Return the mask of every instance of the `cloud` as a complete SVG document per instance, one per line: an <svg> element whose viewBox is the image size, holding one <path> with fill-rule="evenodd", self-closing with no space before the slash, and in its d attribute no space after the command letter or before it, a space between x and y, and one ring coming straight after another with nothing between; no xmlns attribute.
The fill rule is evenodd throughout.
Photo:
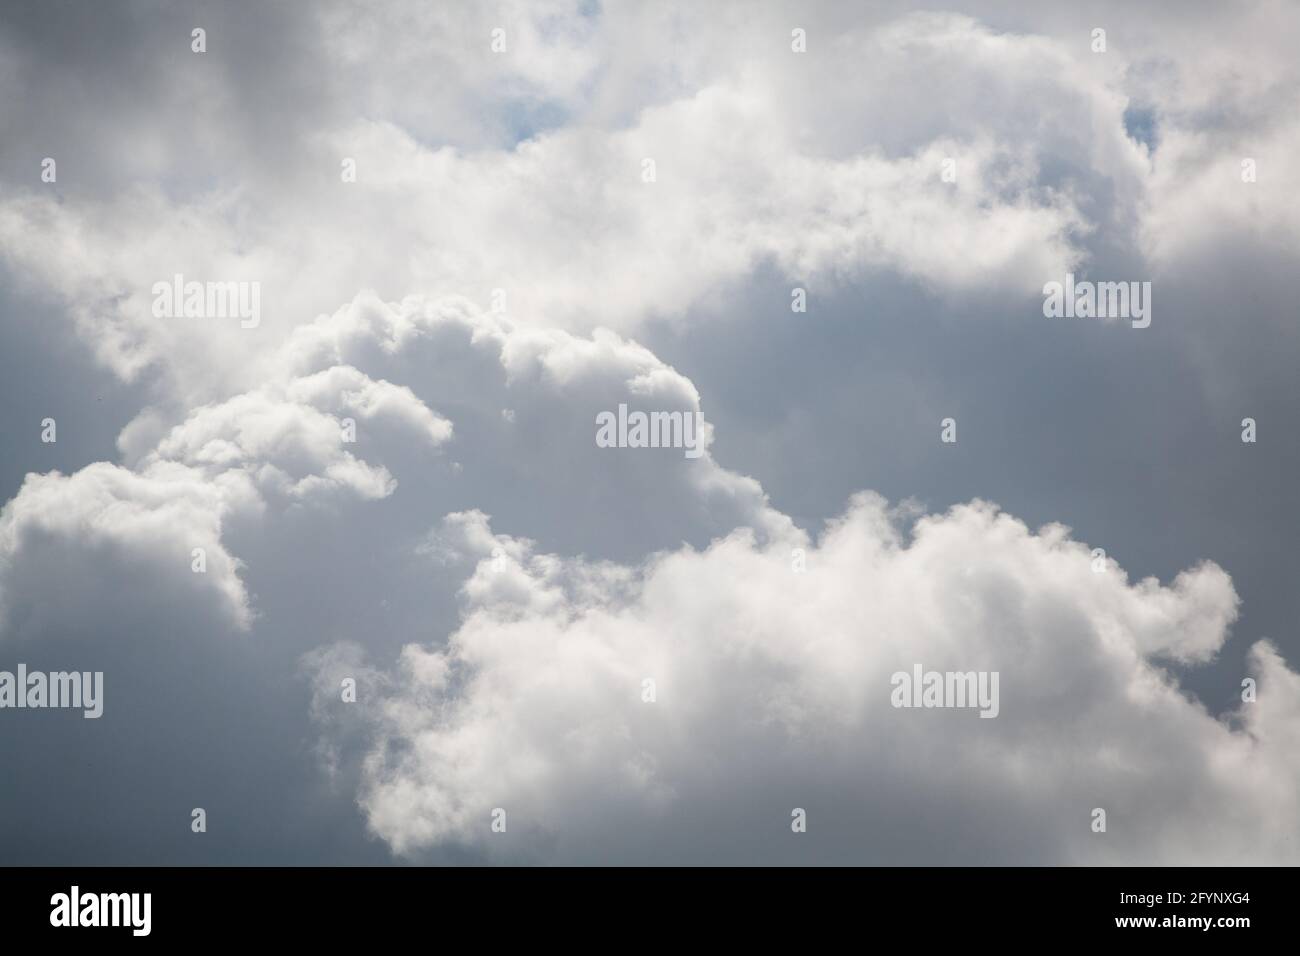
<svg viewBox="0 0 1300 956"><path fill-rule="evenodd" d="M1261 586L1234 564L1284 497L1262 495L1243 526L1222 515L1156 536L1116 529L1134 510L1220 494L1240 473L1179 466L1220 453L1166 426L1168 409L1206 426L1180 347L1215 359L1224 421L1289 407L1291 329L1250 337L1252 362L1215 347L1216 295L1237 295L1216 257L1237 247L1280 277L1296 243L1295 206L1278 190L1295 124L1269 105L1294 99L1293 12L1270 2L1227 13L1094 8L1111 30L1105 57L1087 49L1095 12L969 3L966 14L913 14L894 6L683 4L327 5L287 15L261 5L204 10L210 52L188 52L193 10L83 21L98 44L74 46L66 18L3 13L0 125L23 132L0 145L0 261L18 309L32 302L57 353L74 336L145 405L118 437L116 462L60 436L60 470L30 475L0 513L0 640L112 673L103 742L52 729L2 756L43 761L78 840L19 833L31 861L107 845L102 826L159 840L113 857L241 861L254 845L270 863L368 851L332 841L361 815L385 848L421 860L724 862L1294 862L1300 683L1273 644L1256 642L1243 673L1260 681L1259 701L1215 716L1191 692L1198 665L1215 662L1235 689L1237 597ZM1011 325L1049 277L1120 267L1155 273L1178 328L1130 349L1070 328L1028 337ZM839 509L847 489L892 484L899 496L942 487L945 502L982 494L1035 517L1110 511L1106 545L1169 583L1092 570L1089 549L1056 524L1035 530L980 500L928 515L863 493L814 540L793 517ZM889 675L916 665L999 670L1000 716L889 708ZM1022 445L996 473L969 454L958 476L930 484L933 409L962 403L963 434L1009 448L1044 425L1079 437L1071 457L1044 464ZM619 406L705 414L706 455L596 447L595 418ZM262 282L263 323L154 317L150 289L180 272L189 279ZM222 851L177 844L171 812L197 791L225 803ZM86 809L84 767L159 782L144 819L133 804ZM1151 439L1164 471L1104 481L1117 444ZM809 288L820 325L786 326L791 286ZM1252 451L1258 491L1288 470L1267 443ZM312 720L331 798L321 797L302 747ZM721 427L725 398L742 405L750 435ZM27 791L13 791L0 817L30 819ZM39 156L58 156L58 184L38 183ZM890 328L855 321L865 294ZM340 707L341 678L358 680L359 703ZM489 810L508 808L509 834L490 833ZM789 50L793 25L808 28L809 55ZM1242 156L1259 159L1259 183L1240 183ZM809 809L809 833L790 834L792 807ZM1088 830L1095 806L1109 810L1108 834ZM489 30L501 25L510 49L492 54ZM342 159L357 160L358 182L340 180ZM35 320L0 331L24 342ZM53 467L17 447L24 468ZM296 666L311 682L287 693Z"/></svg>
<svg viewBox="0 0 1300 956"><path fill-rule="evenodd" d="M299 329L281 349L263 357L262 385L229 398L189 409L167 401L146 409L118 436L123 463L94 462L70 474L31 475L0 515L0 623L4 641L33 661L92 659L107 673L112 696L104 720L118 749L138 733L171 776L151 795L148 821L135 831L159 838L147 846L113 845L109 860L241 860L239 844L218 841L209 852L174 839L169 814L194 791L218 809L230 831L256 835L265 860L343 852L344 843L310 850L296 825L277 837L275 821L298 819L304 800L328 815L331 832L357 829L348 758L367 738L345 723L317 751L334 783L325 796L300 744L310 733L307 688L291 686L299 655L349 668L367 693L380 681L321 647L341 638L383 656L402 644L446 630L455 620L454 554L443 582L423 574L429 518L478 503L515 519L515 527L575 553L641 554L730 530L742 522L776 534L789 520L771 511L757 482L722 469L707 452L693 461L674 449L649 449L633 461L594 443L596 413L625 401L647 409L701 410L695 386L642 347L606 331L590 336L516 326L461 299L389 302L367 294ZM73 739L53 726L15 751L50 740L65 790L59 813L83 814L82 762L113 775L91 759L102 738ZM131 819L132 806L116 804L85 818L88 838L99 821ZM346 859L371 858L376 850L348 843ZM219 753L194 746L215 733L225 742ZM356 417L356 443L343 441L344 417ZM41 842L23 842L24 859L42 859ZM205 549L206 573L191 570L195 547ZM221 782L248 777L275 793ZM61 859L85 859L69 844ZM21 793L7 805L25 807Z"/></svg>
<svg viewBox="0 0 1300 956"><path fill-rule="evenodd" d="M408 388L369 379L353 367L337 366L238 396L218 405L201 407L166 435L144 461L181 461L204 468L212 477L236 468L244 469L263 489L273 488L285 497L299 499L313 496L329 485L345 488L364 498L381 498L391 493L396 483L385 468L368 466L345 448L359 423L348 414L359 416L361 426L390 423L434 447L450 439L452 425L426 408Z"/></svg>
<svg viewBox="0 0 1300 956"><path fill-rule="evenodd" d="M31 475L4 511L0 545L0 591L12 616L28 601L58 617L75 605L42 581L49 565L65 559L90 581L107 571L127 580L116 588L130 594L163 569L178 594L213 591L220 596L235 627L247 630L256 611L239 576L241 564L222 537L232 522L242 528L246 546L261 554L266 536L247 528L252 521L275 523L295 508L321 508L320 523L347 521L357 537L376 534L365 514L338 506L389 498L405 479L413 486L401 509L453 508L467 495L498 508L518 499L519 480L551 502L542 528L566 528L574 549L600 548L608 521L620 521L623 548L645 551L745 525L778 532L789 520L771 511L757 482L724 470L708 455L689 461L677 449L650 450L634 463L595 446L596 413L627 401L644 410L699 412L701 402L693 385L644 348L605 331L585 338L561 331L520 328L461 299L429 301L417 296L391 305L366 292L336 312L298 328L282 348L264 359L264 385L230 398L178 413L171 404L146 408L118 437L127 464L93 463L72 474ZM400 545L379 535L375 542L393 563L406 560ZM207 552L207 575L191 572L193 548ZM87 585L87 621L103 592ZM362 372L357 366L413 383L416 389ZM627 514L629 495L647 506L643 513Z"/></svg>
<svg viewBox="0 0 1300 956"><path fill-rule="evenodd" d="M168 583L158 600L168 610L216 597L234 628L248 630L254 613L238 573L242 563L222 543L223 528L234 518L262 516L269 501L282 508L297 504L321 504L340 494L378 500L393 493L397 480L381 465L370 465L348 448L358 428L377 440L436 448L452 437L452 423L428 410L409 389L371 379L353 367L335 365L301 376L289 375L221 403L197 407L170 429L160 409L147 409L125 430L119 441L132 460L130 468L99 461L70 474L30 474L0 515L0 616L11 628L54 629L91 622L106 594L157 593L157 579ZM74 602L59 593L58 582L68 577L80 582Z"/></svg>
<svg viewBox="0 0 1300 956"><path fill-rule="evenodd" d="M31 184L0 204L0 252L37 287L68 301L82 336L122 377L157 374L166 393L196 403L256 385L261 362L302 321L369 287L385 293L463 294L483 304L500 288L515 322L587 332L602 326L630 334L657 318L679 319L693 306L723 294L760 268L774 267L793 284L823 289L880 271L956 296L979 290L1023 296L1088 257L1084 237L1109 218L1129 214L1147 165L1142 150L1124 134L1122 96L1064 72L1070 58L1053 39L994 33L968 17L907 17L830 42L805 70L785 40L762 53L774 72L764 79L741 61L721 61L691 88L645 102L620 122L573 122L501 148L431 144L405 126L398 106L369 119L329 117L286 162L296 178L229 177L175 196L149 185L67 203ZM155 318L148 290L178 273L200 281L260 281L263 323L250 331L231 321ZM947 79L939 95L886 105L873 93L878 81L910 90L930 85L941 66ZM1015 97L1015 108L990 118L973 107L991 95ZM843 139L846 121L859 130L899 129L894 140ZM861 84L827 83L837 70L862 70L861 47L871 49ZM343 182L339 166L344 158L356 160L357 182ZM1106 190L1116 196L1107 207L1083 199ZM717 39L708 31L688 38L691 48ZM943 181L944 161L952 158L957 179ZM811 90L834 88L829 103Z"/></svg>
<svg viewBox="0 0 1300 956"><path fill-rule="evenodd" d="M1209 562L1180 574L1171 585L1130 581L1113 562L1097 574L1088 548L1057 525L1035 531L981 501L918 519L865 492L814 543L796 531L762 545L744 529L706 547L659 554L638 567L563 559L489 530L482 513L450 514L434 536L441 554L458 548L467 562L462 623L445 646L409 644L365 707L371 734L359 799L372 829L402 855L445 843L470 845L498 859L736 861L752 853L768 862L802 859L787 839L791 806L812 807L810 827L849 856L881 862L991 860L1043 863L1294 862L1297 716L1291 691L1299 680L1264 642L1254 647L1251 671L1269 702L1217 720L1181 690L1161 660L1206 660L1220 649L1236 616L1237 596L1225 572ZM989 721L970 711L914 711L890 707L891 673L925 669L1001 672L1001 713ZM509 839L490 831L491 810L507 809ZM1091 810L1108 809L1109 832L1091 833ZM806 551L806 571L792 570L793 549ZM656 684L655 702L642 700L647 677ZM756 794L765 800L766 813L748 812ZM897 844L881 833L900 826Z"/></svg>
<svg viewBox="0 0 1300 956"><path fill-rule="evenodd" d="M101 614L128 621L164 620L172 613L182 620L201 609L233 628L246 629L252 620L247 595L238 577L239 561L221 545L222 525L234 510L254 507L257 496L241 476L228 474L212 480L197 470L172 462L159 462L139 472L98 461L67 477L55 471L45 475L29 474L18 493L0 512L0 626L7 635L30 636L93 632ZM193 573L195 548L205 551L206 574Z"/></svg>
<svg viewBox="0 0 1300 956"><path fill-rule="evenodd" d="M704 456L692 462L670 449L597 449L594 413L623 401L694 412L703 406L694 384L642 347L606 330L587 336L515 323L458 298L387 303L369 293L295 331L265 362L265 385L189 412L173 426L154 408L122 437L131 467L97 463L69 476L32 476L0 518L6 619L11 630L90 629L110 593L137 595L166 580L159 603L130 611L148 633L152 614L184 616L206 602L235 629L295 622L297 646L311 640L307 606L323 621L370 620L377 581L399 608L384 637L318 642L301 663L312 678L318 756L334 786L353 789L370 828L400 856L452 851L506 860L794 861L869 858L887 862L1277 862L1289 859L1297 713L1273 699L1298 680L1267 644L1252 652L1261 701L1217 720L1179 686L1175 668L1216 658L1237 615L1237 591L1221 568L1205 562L1163 584L1130 580L1113 561L1096 573L1090 549L1055 524L1036 531L980 501L928 516L864 492L814 541L768 503L759 485ZM929 670L999 671L1002 697L997 719L889 707L890 675L918 664ZM445 586L459 580L460 614L446 643L429 643L427 622L446 617ZM794 806L812 810L808 850L782 844ZM55 566L76 568L77 600L60 600L49 586ZM541 528L535 535L495 533L486 515L500 504L508 526ZM357 678L360 703L340 714L339 675ZM316 554L313 543L327 526L352 548ZM490 811L508 810L510 841L492 842ZM344 412L359 419L355 456L339 435ZM209 575L191 574L190 547L209 547ZM298 565L293 584L274 572L286 549ZM1088 814L1107 808L1111 832L1091 834ZM446 514L430 533L413 534L419 514ZM518 474L541 507L518 508ZM536 540L568 542L567 554L539 549ZM928 813L913 817L918 793L928 794Z"/></svg>
<svg viewBox="0 0 1300 956"><path fill-rule="evenodd" d="M461 299L384 301L366 294L295 332L264 364L273 372L259 389L191 411L175 426L156 408L123 438L132 466L96 463L72 475L32 476L0 517L0 585L9 631L90 630L95 615L120 606L105 594L164 596L129 612L151 633L150 615L181 616L206 603L236 629L259 625L262 593L279 628L287 606L301 624L309 599L322 620L373 617L350 603L384 585L402 610L384 638L320 643L303 661L313 683L318 756L336 786L353 787L371 830L402 856L453 850L507 860L797 861L805 851L784 843L791 807L811 808L814 860L1067 862L1286 862L1292 838L1297 712L1279 700L1298 679L1266 643L1252 651L1261 702L1216 719L1179 687L1175 667L1216 658L1237 615L1237 591L1221 568L1205 562L1163 584L1130 580L1114 562L1094 572L1091 550L1055 524L1036 531L980 501L928 516L864 492L814 541L768 503L758 483L722 468L709 453L694 462L668 450L597 449L594 411L627 401L698 411L696 386L641 346L606 331L588 336L515 324ZM1003 698L994 721L961 711L898 711L889 706L890 675L918 664L930 670L999 671ZM515 468L543 507L515 511L516 528L552 511L536 539L493 531L486 508L518 499ZM420 632L448 582L460 581L460 620L445 645ZM327 558L346 587L320 587L328 571L310 545L325 524L355 547ZM56 598L53 567L75 569L76 601ZM359 704L340 715L339 674L358 679ZM267 558L286 546L300 565L291 585ZM345 411L358 416L357 454L346 451L338 426ZM492 842L490 811L508 810L510 841ZM412 522L430 511L447 515L430 533L412 536ZM192 575L189 548L209 547L209 575ZM1088 814L1106 807L1111 832L1091 834ZM299 516L294 509L338 500L346 504ZM618 520L627 540L611 546L609 521ZM567 555L537 547L567 537ZM915 817L917 793L928 794L927 812Z"/></svg>
<svg viewBox="0 0 1300 956"><path fill-rule="evenodd" d="M146 119L131 113L136 142L163 140L132 155L113 137L111 191L88 189L94 170L72 166L54 190L27 175L0 205L0 253L37 288L66 301L84 341L123 378L157 374L166 393L194 402L223 398L258 384L259 361L299 323L370 287L387 296L464 294L481 303L502 288L515 321L585 332L604 326L627 334L725 297L755 271L770 267L817 292L884 272L958 298L979 291L1025 297L1068 269L1110 268L1113 250L1158 264L1231 231L1295 244L1297 222L1279 188L1295 125L1266 107L1298 88L1276 4L1259 4L1237 19L1205 12L1191 23L1156 12L1115 30L1105 55L1092 54L1083 21L1060 11L1024 11L1014 26L998 28L962 13L848 14L832 5L754 10L726 4L702 19L689 6L588 8L578 3L443 9L385 3L361 20L346 6L325 6L298 32L288 62L253 64L254 74L302 102L301 117L285 124L273 97L257 98L247 116L228 115L242 57L261 49L250 26L214 22L212 52L199 57L177 42L161 62L188 81L161 104L173 136L141 132ZM154 319L148 289L179 272L193 278L264 283L265 329L241 330L219 322ZM229 170L210 166L217 149L195 152L194 90L202 91L245 147ZM0 55L39 101L61 93L31 78L41 64L12 47ZM1151 117L1157 149L1130 139L1125 122L1131 108ZM811 38L808 55L790 52L790 24L796 16ZM513 38L508 54L492 54L489 32L500 25ZM511 136L488 130L513 108L523 128ZM58 40L38 24L22 24L35 49ZM1259 162L1259 182L1241 184L1239 163L1246 156ZM156 39L131 38L130 57L143 62ZM357 183L340 181L342 159L357 160ZM446 39L436 64L426 56L430 35ZM1249 55L1268 65L1245 76L1237 65ZM939 178L946 159L955 160L956 182ZM655 162L656 182L642 181L645 159ZM94 76L107 67L95 59L78 67ZM302 73L324 77L309 95ZM14 123L33 122L19 103ZM295 131L287 147L272 132Z"/></svg>
<svg viewBox="0 0 1300 956"><path fill-rule="evenodd" d="M455 472L433 476L418 462L405 463L430 500L444 504L442 513L476 507L523 522L567 552L632 554L709 538L744 524L773 534L789 521L771 509L758 482L722 467L707 451L713 431L695 385L644 347L604 328L586 335L514 321L509 315L486 312L465 298L412 296L388 304L372 293L363 293L341 309L297 329L271 363L279 375L291 376L338 363L354 365L384 379L408 384L415 396L454 424L455 432L444 447ZM636 410L703 414L703 457L688 461L678 449L649 449L634 458L595 445L597 417L623 403ZM532 500L549 502L544 510L521 501L522 488ZM386 442L383 455L402 454Z"/></svg>

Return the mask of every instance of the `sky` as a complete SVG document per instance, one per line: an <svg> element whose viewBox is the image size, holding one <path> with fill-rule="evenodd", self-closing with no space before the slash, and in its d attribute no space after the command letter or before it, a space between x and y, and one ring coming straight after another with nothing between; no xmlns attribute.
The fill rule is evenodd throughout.
<svg viewBox="0 0 1300 956"><path fill-rule="evenodd" d="M1300 144L1300 10L1287 2L1034 4L551 2L93 3L6 3L0 21L0 672L103 672L103 712L0 707L0 862L11 864L565 865L570 864L1270 865L1300 863L1300 513L1295 504L1300 212L1289 171ZM1077 281L1149 283L1150 322L1045 314L1045 285ZM700 418L700 455L674 448L601 447L597 417L620 407ZM896 707L894 674L997 673L998 709ZM257 288L257 308L191 316L158 300L174 280Z"/></svg>

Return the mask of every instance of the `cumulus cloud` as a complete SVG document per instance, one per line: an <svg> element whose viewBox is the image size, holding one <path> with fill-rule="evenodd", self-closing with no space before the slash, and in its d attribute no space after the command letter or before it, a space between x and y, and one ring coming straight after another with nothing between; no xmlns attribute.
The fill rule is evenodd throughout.
<svg viewBox="0 0 1300 956"><path fill-rule="evenodd" d="M459 553L465 563L463 620L445 646L409 645L365 708L371 737L359 797L372 829L402 855L444 843L469 844L500 858L741 860L758 845L769 859L798 860L797 848L780 842L793 806L812 807L810 831L877 861L999 859L1031 863L1285 862L1294 848L1297 721L1292 693L1298 679L1265 643L1253 649L1252 670L1270 703L1218 720L1182 691L1161 660L1205 660L1221 648L1237 610L1237 596L1225 572L1209 562L1180 574L1171 585L1130 580L1114 563L1096 573L1089 549L1057 525L1035 531L981 501L918 518L864 493L815 542L795 531L761 544L745 529L696 549L659 554L638 567L566 560L490 530L482 513L450 514L432 536L438 554ZM935 670L1001 672L1001 711L995 720L978 719L973 711L915 711L890 707L891 674L919 665ZM1109 834L1089 831L1093 807L1109 810ZM491 832L491 811L508 812L509 840ZM942 817L925 810L922 794L943 804ZM805 551L806 571L793 570L793 550ZM755 794L764 795L763 812L750 812ZM902 834L893 844L880 831L892 827Z"/></svg>
<svg viewBox="0 0 1300 956"><path fill-rule="evenodd" d="M0 633L22 636L93 630L98 615L109 614L135 620L186 614L201 605L237 628L246 628L251 620L247 596L237 574L240 562L221 545L222 523L234 509L254 507L256 493L237 475L223 475L214 480L177 462L161 462L138 472L100 461L67 477L57 472L28 476L18 494L0 510ZM207 574L192 573L195 548L204 550ZM64 587L75 581L76 591L69 597Z"/></svg>
<svg viewBox="0 0 1300 956"><path fill-rule="evenodd" d="M395 480L382 466L371 467L345 449L359 422L345 413L356 414L362 423L392 422L435 447L451 437L452 425L425 407L409 389L371 380L352 367L334 367L236 397L218 405L201 407L168 433L146 458L146 464L160 460L183 461L203 468L212 476L240 467L264 487L272 487L286 497L298 499L313 496L324 486L344 487L364 498L382 498L393 491Z"/></svg>
<svg viewBox="0 0 1300 956"><path fill-rule="evenodd" d="M1285 860L1294 816L1296 711L1285 699L1298 679L1266 643L1252 651L1262 701L1218 720L1180 689L1172 665L1209 661L1222 650L1238 607L1230 578L1210 562L1180 573L1170 584L1130 580L1114 561L1095 571L1091 550L1054 524L1035 532L984 502L925 517L864 493L815 541L769 505L758 484L704 458L594 448L594 411L623 399L698 411L696 386L644 348L606 331L589 337L516 325L463 299L385 301L366 295L296 331L266 365L276 371L262 388L189 412L177 426L150 420L127 445L156 436L130 468L100 462L70 476L32 476L3 516L5 617L12 627L86 626L105 590L141 593L144 574L165 582L168 602L220 602L233 627L248 627L257 610L237 574L241 560L220 537L228 516L259 515L276 535L283 506L321 500L327 484L361 499L393 496L392 474L344 450L337 416L354 412L367 442L358 451L419 488L357 554L382 547L392 567L415 560L430 579L460 580L461 620L444 647L397 628L406 643L394 666L358 641L318 647L303 661L315 687L311 714L323 729L316 751L333 779L355 787L369 826L398 854L417 855L450 845L504 859L798 859L778 842L791 806L809 806L840 854L872 854L881 861L1164 862ZM484 509L458 509L415 445L453 456L483 502L501 492L476 481L511 466L533 475L532 487L571 524L595 504L646 514L626 522L635 559L550 553L525 537L494 532ZM889 706L890 675L918 664L932 670L999 671L1003 698L995 721L966 712L898 711ZM35 601L53 565L71 565L84 585L76 602ZM405 550L387 532L432 507L448 516ZM708 514L713 540L680 547L671 534ZM339 714L339 675L360 680L360 705ZM195 543L208 546L211 574L197 580L186 563ZM1090 833L1087 814L1097 805L1109 809L1113 838ZM491 843L490 810L510 813L510 842ZM942 795L941 810L914 818L916 793ZM353 535L372 520L360 511L331 514Z"/></svg>
<svg viewBox="0 0 1300 956"><path fill-rule="evenodd" d="M343 308L297 329L273 361L283 376L338 363L354 365L389 381L407 383L415 396L453 422L456 431L444 446L457 471L453 475L415 479L431 500L447 503L443 512L458 510L455 501L531 523L531 532L560 542L564 551L589 552L611 548L609 527L619 528L623 554L709 539L743 524L773 533L790 520L771 509L758 482L722 467L707 450L713 433L696 385L644 347L605 328L586 335L514 321L510 316L484 311L466 298L410 296L392 304L365 292ZM703 414L702 458L687 461L679 449L649 449L633 458L595 445L597 417L622 405L638 410ZM547 509L522 508L521 495L549 502Z"/></svg>
<svg viewBox="0 0 1300 956"><path fill-rule="evenodd" d="M254 610L238 575L240 564L223 543L223 529L234 519L271 521L291 508L390 498L404 479L413 484L409 507L453 509L466 494L495 508L519 501L519 481L552 505L540 528L566 528L575 551L599 546L600 532L613 519L622 525L625 548L651 550L746 524L775 533L789 521L769 508L759 483L721 468L709 454L689 461L676 449L659 449L634 462L594 446L597 413L627 401L643 409L699 413L701 400L692 383L644 348L606 331L587 338L560 331L517 327L463 299L429 300L414 296L393 304L365 292L336 312L299 327L281 349L265 359L265 384L233 397L176 414L169 404L145 409L118 439L128 464L95 463L71 475L32 475L3 512L0 592L35 600L57 612L69 603L35 583L44 548L64 554L114 548L128 550L149 574L165 565L179 592L210 588L222 596L237 627L247 628ZM191 574L191 552L203 547L210 563L206 576ZM102 556L73 562L91 578ZM413 383L414 388L368 374L358 367ZM387 562L406 558L389 540ZM365 514L348 512L349 523L369 524ZM331 506L321 521L341 520ZM632 497L647 506L629 514ZM586 465L585 483L572 479ZM248 545L261 550L259 534Z"/></svg>
<svg viewBox="0 0 1300 956"><path fill-rule="evenodd" d="M253 612L239 574L240 562L221 541L223 528L232 518L261 516L269 501L278 506L327 502L339 493L375 500L392 494L397 482L383 465L371 465L350 451L357 428L382 441L416 443L435 448L452 437L452 423L430 411L409 389L369 378L353 367L333 365L305 375L289 375L221 403L198 407L169 429L160 409L147 409L124 433L121 444L133 460L129 467L98 461L70 475L32 473L0 514L0 608L12 626L55 627L84 612L91 621L106 591L155 591L143 584L156 576L165 581L166 607L216 595L235 628L248 629ZM78 589L87 602L67 601L49 586L67 576L100 585Z"/></svg>
<svg viewBox="0 0 1300 956"><path fill-rule="evenodd" d="M1295 781L1295 708L1274 701L1298 680L1267 644L1253 650L1252 669L1269 704L1217 719L1180 689L1172 666L1214 659L1238 611L1230 578L1210 562L1180 573L1167 587L1152 579L1131 582L1113 561L1096 572L1090 549L1055 524L1036 531L980 501L929 517L864 493L815 541L769 505L759 485L704 457L595 448L595 412L624 400L692 411L702 408L696 386L644 348L609 331L587 336L520 325L457 298L390 303L368 293L299 329L266 362L267 384L166 425L157 409L123 443L134 448L132 468L99 463L70 476L34 476L4 512L6 619L70 625L102 608L87 587L76 602L37 601L35 581L54 562L79 561L78 578L138 594L142 573L159 576L171 601L219 600L236 629L257 615L221 529L230 516L259 515L268 532L243 532L246 546L264 552L277 529L303 534L276 516L288 505L329 500L328 488L379 501L411 481L418 490L356 552L392 568L415 559L430 580L462 580L460 620L444 647L395 628L404 645L394 666L362 641L320 646L303 659L315 691L311 712L322 731L315 751L337 786L354 786L369 827L400 855L454 847L503 859L798 860L778 842L792 806L812 807L840 854L870 853L882 861L1160 862L1284 860ZM454 475L467 472L471 501L506 504L513 483L490 480L513 468L529 476L530 490L561 513L545 539L591 515L622 518L632 558L544 551L530 538L494 532L483 508L455 509ZM918 664L930 670L999 671L1003 698L995 721L962 712L896 710L889 706L890 675ZM393 529L428 509L448 515L430 532L403 545ZM216 572L196 584L186 562L195 542L209 546ZM328 517L358 543L373 516L349 510ZM364 440L353 457L339 435L342 414L355 413ZM510 843L491 842L490 811L501 806L511 815ZM360 705L339 714L339 675L359 680ZM943 795L937 817L911 818L917 792ZM1110 842L1087 829L1094 806L1111 813ZM347 598L319 592L303 583L326 617ZM410 452L422 445L454 460L449 470ZM1187 839L1213 822L1213 841Z"/></svg>

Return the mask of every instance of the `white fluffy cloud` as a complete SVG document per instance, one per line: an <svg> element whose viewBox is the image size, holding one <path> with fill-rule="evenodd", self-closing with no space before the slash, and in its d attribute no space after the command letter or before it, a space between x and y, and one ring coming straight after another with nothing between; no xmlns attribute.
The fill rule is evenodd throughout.
<svg viewBox="0 0 1300 956"><path fill-rule="evenodd" d="M169 432L145 461L182 461L202 468L213 477L241 467L259 483L295 500L312 496L324 486L344 487L364 498L380 498L392 492L395 479L381 466L369 466L346 449L355 430L379 422L392 422L434 447L450 438L453 426L423 405L408 388L373 381L350 366L335 367L238 396L218 405L197 409L184 423Z"/></svg>
<svg viewBox="0 0 1300 956"><path fill-rule="evenodd" d="M240 475L226 474L213 478L177 462L159 462L139 472L99 461L67 477L57 472L29 475L17 495L0 512L0 633L31 636L93 632L100 615L136 620L194 613L200 608L236 628L247 628L250 618L248 599L238 575L239 562L221 544L222 526L234 509L256 508L256 494ZM200 575L191 571L195 548L204 550L207 572Z"/></svg>
<svg viewBox="0 0 1300 956"><path fill-rule="evenodd" d="M32 473L0 514L0 623L39 631L92 620L106 593L161 593L163 604L215 598L228 624L247 630L254 613L238 573L241 564L222 543L223 528L233 516L260 516L269 502L278 508L296 504L327 502L337 494L375 500L392 494L397 482L383 465L373 465L353 453L352 432L370 433L394 443L410 442L435 448L451 438L452 424L431 411L407 388L372 379L350 366L331 365L301 376L287 375L226 401L193 409L171 428L158 408L144 411L118 439L131 467L97 461L71 475ZM61 583L69 578L81 582L72 601L62 591ZM202 549L203 572L197 574L195 549Z"/></svg>
<svg viewBox="0 0 1300 956"><path fill-rule="evenodd" d="M365 708L372 738L359 799L373 829L402 854L450 841L516 859L652 858L666 846L677 860L719 860L717 845L763 847L777 859L798 859L797 848L780 846L792 806L812 807L810 829L877 860L960 859L975 849L1024 862L1294 862L1299 680L1264 642L1253 649L1250 672L1260 683L1260 702L1219 721L1181 691L1161 661L1206 659L1220 648L1236 615L1237 595L1223 571L1209 563L1180 574L1170 586L1132 581L1114 564L1096 574L1089 550L1057 525L1035 531L979 501L918 520L865 493L814 543L798 532L760 544L744 529L699 550L664 553L637 567L562 559L490 530L482 513L450 514L433 536L432 554L459 553L465 562L463 622L444 647L408 645L394 672L372 682ZM890 675L919 663L933 670L997 670L1001 676L1001 713L988 721L971 712L892 709ZM919 842L879 849L881 825L897 826ZM756 817L744 809L755 794L787 794ZM507 810L509 841L489 829L496 806ZM1108 834L1090 832L1092 808L1108 809ZM806 549L806 572L791 569L794 548ZM944 806L939 817L925 811L923 794ZM645 678L655 680L657 700L643 701Z"/></svg>

